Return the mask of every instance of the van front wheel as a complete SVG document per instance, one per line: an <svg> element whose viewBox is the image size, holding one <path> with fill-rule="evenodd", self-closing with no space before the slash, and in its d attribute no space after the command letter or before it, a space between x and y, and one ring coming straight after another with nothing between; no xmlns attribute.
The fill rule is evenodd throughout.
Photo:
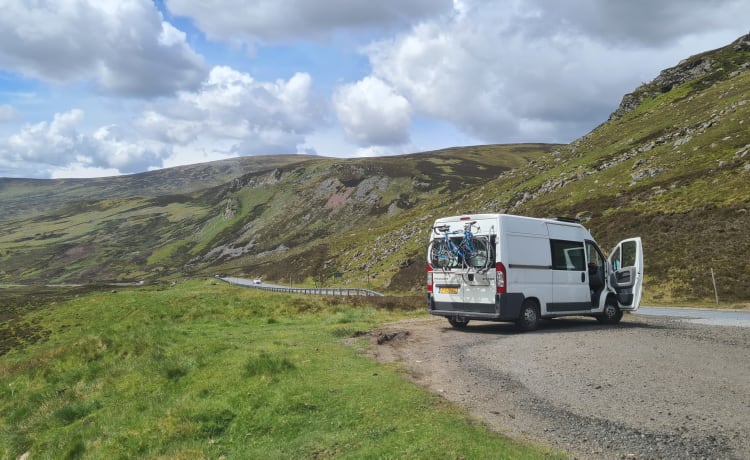
<svg viewBox="0 0 750 460"><path fill-rule="evenodd" d="M608 300L601 314L597 318L598 321L603 324L617 324L622 319L623 313L615 302L611 300Z"/></svg>
<svg viewBox="0 0 750 460"><path fill-rule="evenodd" d="M523 303L521 307L520 317L516 323L517 327L520 331L532 331L538 328L540 320L540 313L538 304L534 301L530 299L526 299Z"/></svg>

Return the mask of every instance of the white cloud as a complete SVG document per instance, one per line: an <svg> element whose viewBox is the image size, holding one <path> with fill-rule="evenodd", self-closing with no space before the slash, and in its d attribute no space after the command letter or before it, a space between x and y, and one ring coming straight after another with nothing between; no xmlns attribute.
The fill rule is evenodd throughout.
<svg viewBox="0 0 750 460"><path fill-rule="evenodd" d="M379 145L372 145L365 147L361 147L355 150L353 156L358 157L376 157L400 155L412 153L416 152L416 147L411 144L403 144L401 145L392 147Z"/></svg>
<svg viewBox="0 0 750 460"><path fill-rule="evenodd" d="M247 74L222 65L212 69L208 78L196 92L182 91L176 98L165 100L155 104L136 121L136 125L141 133L155 140L184 146L199 145L209 142L223 154L246 155L284 153L296 153L298 145L304 144L306 134L325 123L322 104L312 90L312 79L307 73L297 73L288 80L277 80L273 82L258 81Z"/></svg>
<svg viewBox="0 0 750 460"><path fill-rule="evenodd" d="M74 163L52 170L49 174L49 178L53 179L70 178L91 178L120 175L120 173L117 169L86 166L80 163Z"/></svg>
<svg viewBox="0 0 750 460"><path fill-rule="evenodd" d="M360 146L403 144L409 140L410 117L411 111L409 103L406 98L398 94L381 80L374 77L368 77L353 84L344 85L338 88L333 97L334 106L339 120L349 138Z"/></svg>
<svg viewBox="0 0 750 460"><path fill-rule="evenodd" d="M80 130L85 114L77 108L67 112L55 114L52 122L42 122L24 127L6 140L0 140L0 170L5 169L11 164L16 170L25 170L28 177L55 176L66 171L83 170L119 171L121 173L140 172L153 165L160 165L162 159L170 154L169 149L135 140L124 130L116 126L106 126L89 135Z"/></svg>
<svg viewBox="0 0 750 460"><path fill-rule="evenodd" d="M190 17L210 38L233 42L270 41L322 37L328 37L333 31L389 27L393 25L407 25L420 19L450 12L453 2L449 0L317 0L221 0L208 2L201 0L167 0L166 4L170 12L176 15Z"/></svg>
<svg viewBox="0 0 750 460"><path fill-rule="evenodd" d="M109 125L97 129L91 137L95 147L86 163L98 167L114 168L121 172L130 173L143 171L154 165L160 165L163 158L170 154L170 149L162 145L146 143L142 140L134 141L134 136L117 125Z"/></svg>
<svg viewBox="0 0 750 460"><path fill-rule="evenodd" d="M748 4L733 0L711 2L710 8L694 2L697 14L683 9L682 2L660 2L652 8L627 2L605 2L585 0L563 3L506 1L486 2L466 0L457 2L454 13L417 24L407 33L371 44L365 50L373 68L370 76L388 86L391 93L406 98L415 114L449 122L467 134L488 143L537 141L568 142L584 134L606 118L616 107L621 97L643 81L655 77L658 71L692 54L683 46L695 36L717 40L715 26L724 14L711 9L721 4L743 19L750 15ZM350 123L346 132L354 138L367 138L367 126L358 126L362 133L353 132L354 125ZM644 20L650 29L659 29L662 21L670 33L654 32L644 39ZM736 37L729 27L725 38L717 43L724 45ZM627 26L618 25L623 17L628 18Z"/></svg>
<svg viewBox="0 0 750 460"><path fill-rule="evenodd" d="M61 0L50 2L33 2L3 1L3 13L0 17L0 67L49 82L65 82L93 79L102 91L132 96L148 96L171 93L176 90L194 88L203 79L205 72L203 60L188 45L184 34L165 22L150 0Z"/></svg>
<svg viewBox="0 0 750 460"><path fill-rule="evenodd" d="M695 34L700 35L721 30L736 31L738 27L746 29L749 6L745 0L631 0L627 1L571 0L564 2L551 2L544 0L529 0L525 6L538 14L521 25L527 36L566 34L581 34L615 47L662 47L677 43L684 37Z"/></svg>
<svg viewBox="0 0 750 460"><path fill-rule="evenodd" d="M312 78L306 73L297 73L287 80L268 82L257 81L249 75L224 66L213 68L197 92L181 91L175 97L157 99L130 125L111 124L91 129L85 127L83 110L75 109L55 114L53 120L24 126L6 139L0 139L0 174L14 169L16 175L35 177L66 177L110 172L129 173L143 171L163 166L214 160L239 155L308 153L315 149L305 144L306 136L325 123L324 106L312 89Z"/></svg>
<svg viewBox="0 0 750 460"><path fill-rule="evenodd" d="M83 114L81 110L74 109L68 112L55 114L52 122L41 122L37 124L25 126L20 132L10 137L5 145L0 147L0 153L3 157L23 161L45 163L51 165L60 166L70 163L79 155L88 155L91 148L86 139L76 131L83 119Z"/></svg>

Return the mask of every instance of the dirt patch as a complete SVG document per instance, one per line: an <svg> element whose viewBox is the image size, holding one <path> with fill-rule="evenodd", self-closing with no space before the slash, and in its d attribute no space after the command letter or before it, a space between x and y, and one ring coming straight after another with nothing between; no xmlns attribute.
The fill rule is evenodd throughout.
<svg viewBox="0 0 750 460"><path fill-rule="evenodd" d="M382 362L403 362L411 380L468 408L471 413L499 432L521 440L532 440L569 453L572 457L585 459L653 458L750 458L750 440L746 435L750 410L750 367L747 363L750 341L750 329L696 325L668 318L627 315L621 324L607 328L588 318L570 318L545 321L539 331L518 334L512 324L474 323L464 330L452 329L443 318L416 319L388 325L371 335L371 356Z"/></svg>
<svg viewBox="0 0 750 460"><path fill-rule="evenodd" d="M345 205L347 201L354 191L356 189L348 187L345 187L343 190L339 191L330 196L324 206L325 209L337 210L341 208Z"/></svg>
<svg viewBox="0 0 750 460"><path fill-rule="evenodd" d="M381 345L388 342L393 342L405 339L410 335L409 331L391 331L387 332L378 332L374 338L376 344Z"/></svg>

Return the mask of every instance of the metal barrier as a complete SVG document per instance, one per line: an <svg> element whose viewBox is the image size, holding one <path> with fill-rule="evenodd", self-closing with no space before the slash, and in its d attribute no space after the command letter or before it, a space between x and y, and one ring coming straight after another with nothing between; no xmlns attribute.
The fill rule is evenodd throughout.
<svg viewBox="0 0 750 460"><path fill-rule="evenodd" d="M216 278L231 284L274 292L292 293L314 295L349 296L368 296L383 297L384 295L372 290L357 288L294 288L263 284L258 284L246 279L230 277L221 277L217 276Z"/></svg>

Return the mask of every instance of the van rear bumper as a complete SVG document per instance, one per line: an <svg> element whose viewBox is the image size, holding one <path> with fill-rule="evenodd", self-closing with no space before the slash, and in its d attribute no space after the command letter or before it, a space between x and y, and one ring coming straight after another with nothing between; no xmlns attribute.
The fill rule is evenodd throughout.
<svg viewBox="0 0 750 460"><path fill-rule="evenodd" d="M431 293L428 293L427 300L429 313L433 315L449 317L459 316L467 319L471 319L491 321L514 321L518 320L520 316L521 306L526 297L521 293L513 293L499 294L495 296L495 303L476 303L435 301Z"/></svg>

